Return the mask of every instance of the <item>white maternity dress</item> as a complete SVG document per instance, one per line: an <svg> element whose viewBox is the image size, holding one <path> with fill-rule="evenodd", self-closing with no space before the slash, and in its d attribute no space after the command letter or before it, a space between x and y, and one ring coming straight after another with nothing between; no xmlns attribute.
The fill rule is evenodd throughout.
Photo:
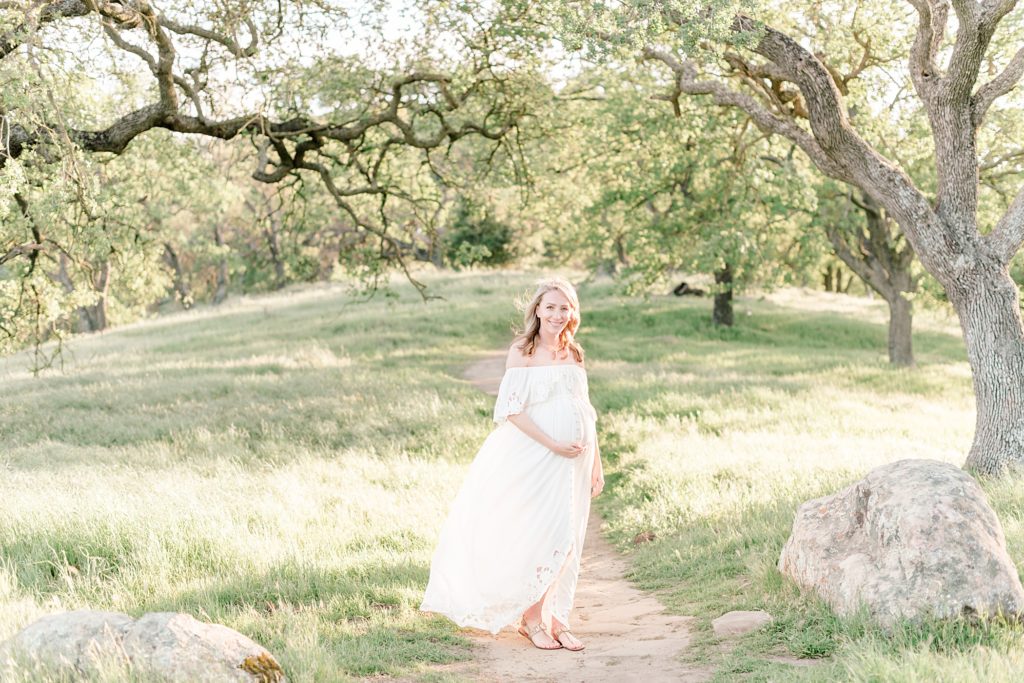
<svg viewBox="0 0 1024 683"><path fill-rule="evenodd" d="M513 623L554 584L549 613L567 627L574 597L590 506L590 488L596 441L595 412L589 400L586 371L574 363L512 368L504 373L493 417L498 424L482 445L450 510L433 557L430 576L421 610L443 614L459 625L495 632ZM584 453L573 459L558 456L505 420L508 415L526 413L542 431L558 442L584 441Z"/></svg>

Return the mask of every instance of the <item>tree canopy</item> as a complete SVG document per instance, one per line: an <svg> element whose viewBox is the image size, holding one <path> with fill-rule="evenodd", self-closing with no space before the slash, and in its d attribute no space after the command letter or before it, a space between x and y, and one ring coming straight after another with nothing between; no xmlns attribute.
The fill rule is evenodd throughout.
<svg viewBox="0 0 1024 683"><path fill-rule="evenodd" d="M436 199L429 178L443 173L444 157L469 138L483 141L474 149L502 162L515 158L514 137L525 109L536 64L524 39L529 30L506 31L524 18L514 10L483 18L428 2L408 7L424 27L411 39L375 44L371 25L386 20L378 7L339 9L329 2L286 2L175 3L174 8L141 1L83 2L5 3L0 11L0 73L6 82L0 108L5 145L0 154L5 219L0 264L14 277L6 278L0 305L8 344L59 332L68 311L95 297L96 282L80 283L70 276L99 251L110 248L97 206L110 200L109 176L100 167L114 168L139 137L161 130L195 138L246 141L249 151L237 161L249 165L252 178L266 184L316 185L330 200L349 235L351 261L371 280L389 263L405 269L419 229L408 217ZM163 172L143 166L123 170L141 186L162 181ZM353 42L371 43L368 53L351 52ZM54 228L69 223L75 240ZM64 261L68 277L51 277ZM312 195L296 189L293 198Z"/></svg>
<svg viewBox="0 0 1024 683"><path fill-rule="evenodd" d="M781 3L622 0L468 3L337 3L315 0L228 0L221 3L61 0L0 3L0 318L3 350L130 318L168 301L222 300L232 282L259 289L328 276L339 266L371 284L395 266L416 283L413 260L456 266L532 253L609 268L639 287L666 280L677 269L713 274L719 292L802 277L823 257L826 236L834 254L890 304L890 359L910 365L911 302L920 278L916 257L960 316L978 400L978 432L967 464L991 473L1024 460L1024 334L1014 270L1024 238L1020 90L1024 61L1017 0L899 0Z"/></svg>

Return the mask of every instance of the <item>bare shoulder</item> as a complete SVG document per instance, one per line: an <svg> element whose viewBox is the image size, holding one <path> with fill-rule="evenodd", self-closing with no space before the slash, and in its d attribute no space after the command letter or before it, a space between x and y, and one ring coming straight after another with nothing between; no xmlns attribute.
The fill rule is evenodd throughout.
<svg viewBox="0 0 1024 683"><path fill-rule="evenodd" d="M528 359L518 347L518 343L514 343L509 348L506 360L506 369L517 367L526 367Z"/></svg>

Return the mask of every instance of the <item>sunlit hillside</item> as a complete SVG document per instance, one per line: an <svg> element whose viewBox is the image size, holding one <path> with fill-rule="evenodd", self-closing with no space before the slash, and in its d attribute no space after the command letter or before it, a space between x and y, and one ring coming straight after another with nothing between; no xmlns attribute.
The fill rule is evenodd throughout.
<svg viewBox="0 0 1024 683"><path fill-rule="evenodd" d="M0 369L0 641L45 612L82 608L128 612L182 611L235 628L270 649L294 681L348 681L370 676L437 681L450 679L442 663L473 657L467 640L445 620L417 613L434 540L466 467L491 427L492 400L460 377L465 365L508 343L518 316L511 300L528 289L539 274L488 272L430 277L430 291L445 298L426 303L399 281L394 296L355 300L339 285L294 290L166 317L71 341L63 367L32 378L26 355L6 358ZM607 534L628 556L634 579L679 613L697 617L698 641L690 654L726 679L905 680L1011 680L1024 676L1019 627L918 626L890 638L864 623L839 620L814 599L800 595L773 569L797 504L845 485L879 463L924 456L960 464L970 443L974 417L969 374L956 321L925 311L916 319L917 370L893 370L886 364L884 306L876 301L792 290L739 299L734 329L715 329L706 298L620 298L608 282L582 285L584 343L610 488L598 502ZM724 652L710 638L710 620L729 609L767 609L775 623ZM986 488L1000 515L1014 560L1024 564L1024 512L1017 479ZM651 531L655 540L634 547L635 535Z"/></svg>

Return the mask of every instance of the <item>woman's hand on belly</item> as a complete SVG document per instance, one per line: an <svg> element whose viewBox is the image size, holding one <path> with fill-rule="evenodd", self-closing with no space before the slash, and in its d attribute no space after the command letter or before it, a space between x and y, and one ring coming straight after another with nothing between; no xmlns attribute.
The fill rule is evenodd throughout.
<svg viewBox="0 0 1024 683"><path fill-rule="evenodd" d="M582 442L576 441L574 442L554 442L550 450L557 455L568 458L576 458L586 450L586 445Z"/></svg>
<svg viewBox="0 0 1024 683"><path fill-rule="evenodd" d="M525 434L541 445L557 455L568 458L575 458L584 452L586 447L581 440L564 441L553 438L543 431L528 415L521 413L508 416L508 420Z"/></svg>

